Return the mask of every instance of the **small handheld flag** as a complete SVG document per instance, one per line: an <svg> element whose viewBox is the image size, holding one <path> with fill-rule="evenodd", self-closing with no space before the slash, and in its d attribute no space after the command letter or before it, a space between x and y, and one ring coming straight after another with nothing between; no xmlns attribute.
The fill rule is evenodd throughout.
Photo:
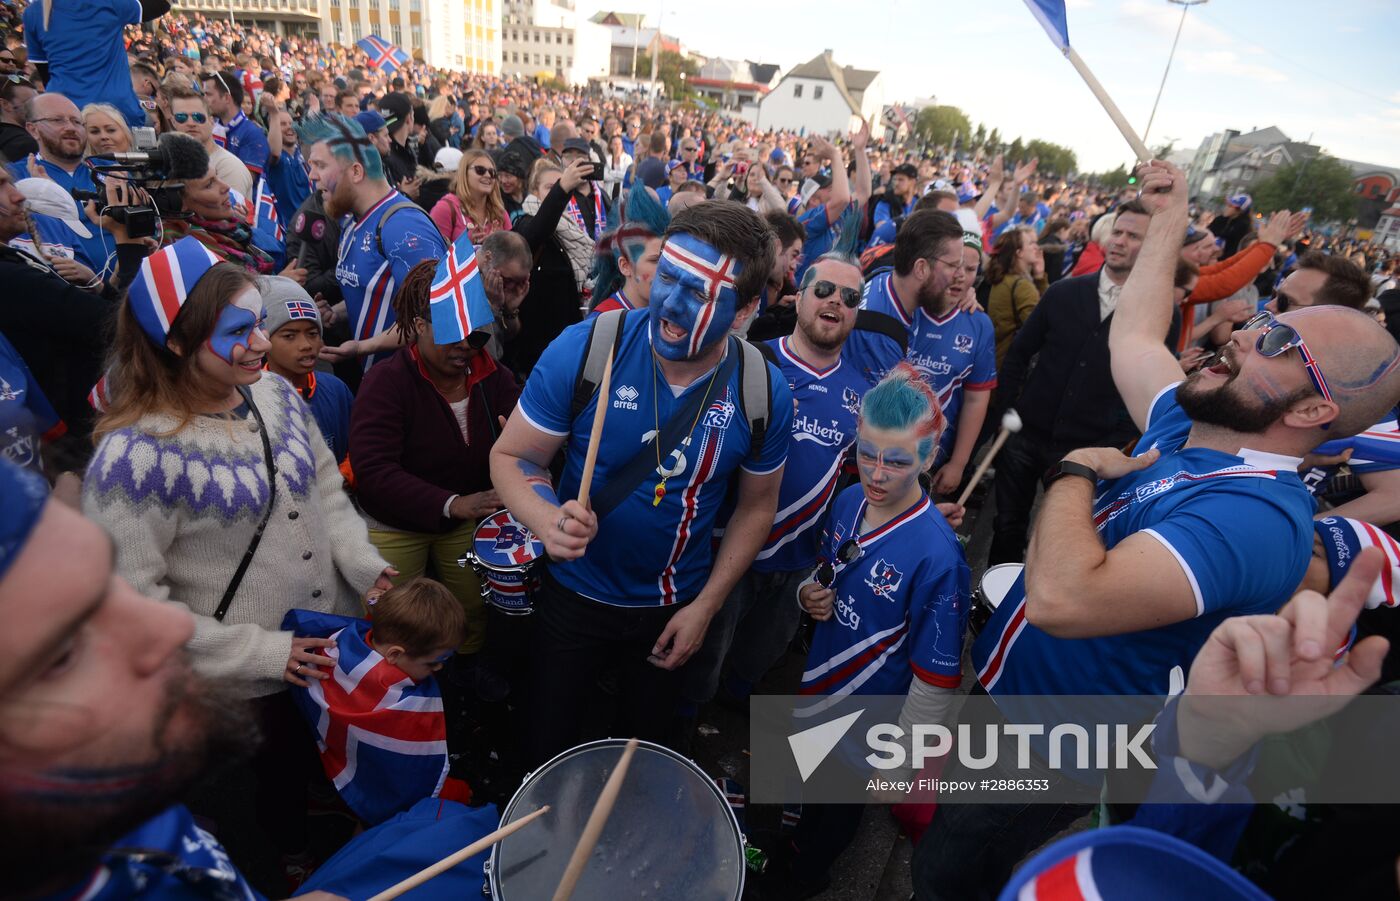
<svg viewBox="0 0 1400 901"><path fill-rule="evenodd" d="M276 207L276 199L267 182L266 177L258 181L254 214L254 225L276 236L279 241L285 241L285 228L279 220Z"/></svg>
<svg viewBox="0 0 1400 901"><path fill-rule="evenodd" d="M410 59L409 54L399 47L386 41L377 35L372 34L356 42L357 47L366 53L369 65L392 74L400 67L408 63Z"/></svg>
<svg viewBox="0 0 1400 901"><path fill-rule="evenodd" d="M1026 4L1045 30L1052 41L1062 52L1068 51L1070 44L1068 33L1066 6L1064 0L1025 0Z"/></svg>
<svg viewBox="0 0 1400 901"><path fill-rule="evenodd" d="M429 294L430 310L435 344L452 344L464 340L474 331L478 331L494 319L479 271L475 250L467 235L463 234L449 249L447 256L439 262Z"/></svg>

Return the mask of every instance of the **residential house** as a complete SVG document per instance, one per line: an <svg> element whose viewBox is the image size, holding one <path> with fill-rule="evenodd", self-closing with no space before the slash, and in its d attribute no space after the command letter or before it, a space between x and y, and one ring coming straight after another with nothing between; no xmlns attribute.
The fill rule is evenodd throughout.
<svg viewBox="0 0 1400 901"><path fill-rule="evenodd" d="M763 129L785 129L817 134L844 134L849 129L852 117L860 117L872 122L872 135L878 139L883 133L884 83L880 72L839 66L833 58L832 51L828 49L812 59L789 70L774 88L758 101L755 117L757 126Z"/></svg>
<svg viewBox="0 0 1400 901"><path fill-rule="evenodd" d="M688 84L697 94L722 108L736 110L746 105L757 103L759 99L773 88L780 70L779 65L756 63L751 61L712 58L705 61L697 75L689 79Z"/></svg>

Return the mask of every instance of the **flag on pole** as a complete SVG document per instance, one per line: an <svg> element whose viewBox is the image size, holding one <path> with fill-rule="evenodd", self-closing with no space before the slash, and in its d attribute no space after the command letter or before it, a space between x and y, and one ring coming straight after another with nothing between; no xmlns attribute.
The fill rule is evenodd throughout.
<svg viewBox="0 0 1400 901"><path fill-rule="evenodd" d="M257 187L254 214L254 226L276 236L279 241L285 241L285 230L279 219L276 207L276 199L267 182L266 178L260 178Z"/></svg>
<svg viewBox="0 0 1400 901"><path fill-rule="evenodd" d="M468 234L464 233L451 247L445 258L439 262L429 294L431 318L436 344L452 344L464 340L473 332L493 321L493 316L479 271L474 247L470 242Z"/></svg>
<svg viewBox="0 0 1400 901"><path fill-rule="evenodd" d="M409 54L401 48L374 34L372 34L356 42L356 46L367 54L369 65L374 68L378 68L392 75L401 66L407 64L410 60Z"/></svg>
<svg viewBox="0 0 1400 901"><path fill-rule="evenodd" d="M1070 45L1068 33L1065 0L1025 0L1026 4L1045 30L1056 47L1063 52L1068 50Z"/></svg>
<svg viewBox="0 0 1400 901"><path fill-rule="evenodd" d="M298 636L333 638L335 646L319 650L336 662L327 680L308 679L309 688L292 687L292 699L314 732L325 773L352 811L368 824L378 823L441 791L449 769L445 718L441 694L435 678L416 683L368 645L369 621L293 608L285 617L281 627Z"/></svg>

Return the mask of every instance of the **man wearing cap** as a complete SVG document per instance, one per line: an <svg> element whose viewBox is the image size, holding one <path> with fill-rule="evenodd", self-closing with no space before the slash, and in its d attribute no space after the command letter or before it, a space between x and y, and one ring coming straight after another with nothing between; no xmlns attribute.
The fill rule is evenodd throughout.
<svg viewBox="0 0 1400 901"><path fill-rule="evenodd" d="M891 189L873 206L872 223L876 228L884 221L901 220L911 212L917 200L917 168L908 162L897 166L892 170Z"/></svg>
<svg viewBox="0 0 1400 901"><path fill-rule="evenodd" d="M682 185L688 181L685 163L680 160L671 160L666 163L665 168L667 183L656 189L657 196L662 204L667 204L675 192Z"/></svg>
<svg viewBox="0 0 1400 901"><path fill-rule="evenodd" d="M408 97L400 93L388 93L378 101L379 114L383 117L388 147L380 151L390 183L411 199L417 200L419 184L416 174L417 163L415 155L408 145L408 139L414 127L412 104Z"/></svg>
<svg viewBox="0 0 1400 901"><path fill-rule="evenodd" d="M1227 197L1224 211L1210 222L1209 228L1213 234L1224 241L1223 253L1226 258L1238 252L1240 240L1254 229L1250 212L1252 205L1252 197L1246 193L1240 193Z"/></svg>
<svg viewBox="0 0 1400 901"><path fill-rule="evenodd" d="M70 194L48 178L23 178L15 183L27 202L34 229L10 240L9 244L47 262L72 284L86 288L100 288L100 280L95 275L96 266L88 257L84 242L94 236L93 228L84 223L79 207Z"/></svg>
<svg viewBox="0 0 1400 901"><path fill-rule="evenodd" d="M321 433L337 462L344 462L349 447L349 425L353 396L344 382L331 373L314 371L324 342L320 312L307 291L291 279L281 276L264 276L259 281L259 291L263 300L266 318L263 326L270 344L265 368L289 381L311 408Z"/></svg>
<svg viewBox="0 0 1400 901"><path fill-rule="evenodd" d="M599 183L591 179L584 179L571 194L564 213L589 236L595 242L606 228L609 205ZM578 161L590 159L590 150L586 141L580 138L570 138L564 143L561 155L563 164L566 168Z"/></svg>
<svg viewBox="0 0 1400 901"><path fill-rule="evenodd" d="M202 84L209 111L218 117L226 132L225 145L228 151L240 159L253 177L261 176L269 154L267 138L261 127L247 117L242 110L244 92L242 83L234 71L215 71L202 76Z"/></svg>

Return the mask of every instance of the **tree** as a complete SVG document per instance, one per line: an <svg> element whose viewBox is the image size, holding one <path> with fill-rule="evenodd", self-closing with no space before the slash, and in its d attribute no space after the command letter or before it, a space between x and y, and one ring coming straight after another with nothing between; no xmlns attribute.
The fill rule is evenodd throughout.
<svg viewBox="0 0 1400 901"><path fill-rule="evenodd" d="M1130 175L1125 165L1120 164L1116 169L1093 176L1092 180L1097 182L1109 190L1117 191L1127 186Z"/></svg>
<svg viewBox="0 0 1400 901"><path fill-rule="evenodd" d="M1006 158L1016 162L1027 158L1026 150L1021 138L1018 136L1010 144L1006 152Z"/></svg>
<svg viewBox="0 0 1400 901"><path fill-rule="evenodd" d="M1039 139L1032 139L1024 147L1025 158L1038 158L1038 172L1060 176L1068 176L1077 171L1077 158L1074 151L1066 147Z"/></svg>
<svg viewBox="0 0 1400 901"><path fill-rule="evenodd" d="M971 145L975 148L980 148L986 143L987 133L986 126L979 122L973 131Z"/></svg>
<svg viewBox="0 0 1400 901"><path fill-rule="evenodd" d="M660 55L657 68L657 81L664 85L667 96L673 99L680 99L688 93L687 79L698 74L699 66L694 60L669 50L663 50ZM652 70L652 63L650 55L644 53L638 55L637 70L639 78L646 78Z"/></svg>
<svg viewBox="0 0 1400 901"><path fill-rule="evenodd" d="M915 132L925 143L939 145L951 145L956 134L964 140L972 133L972 125L967 116L956 106L931 106L920 110L916 119Z"/></svg>
<svg viewBox="0 0 1400 901"><path fill-rule="evenodd" d="M987 145L992 153L1001 152L1002 139L998 128L992 128L987 138Z"/></svg>
<svg viewBox="0 0 1400 901"><path fill-rule="evenodd" d="M1299 210L1311 206L1316 221L1346 221L1355 214L1357 201L1354 184L1355 176L1345 164L1325 153L1316 157L1292 163L1279 169L1274 175L1254 186L1252 192L1255 208L1265 214L1281 209Z"/></svg>

